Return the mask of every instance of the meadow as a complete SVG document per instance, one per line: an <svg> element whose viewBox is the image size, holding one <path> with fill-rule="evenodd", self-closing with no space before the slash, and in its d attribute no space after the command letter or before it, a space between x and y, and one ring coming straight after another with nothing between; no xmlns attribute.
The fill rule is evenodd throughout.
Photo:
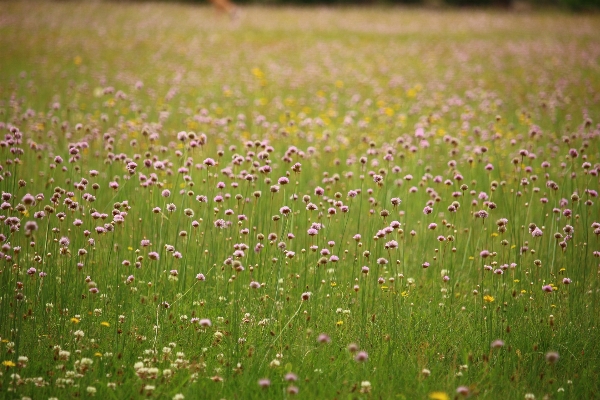
<svg viewBox="0 0 600 400"><path fill-rule="evenodd" d="M0 2L0 363L0 394L5 399L131 398L192 399L590 399L600 397L599 291L600 253L600 15L569 15L549 11L520 13L494 10L434 10L403 8L286 8L244 7L235 21L205 6L151 3Z"/></svg>

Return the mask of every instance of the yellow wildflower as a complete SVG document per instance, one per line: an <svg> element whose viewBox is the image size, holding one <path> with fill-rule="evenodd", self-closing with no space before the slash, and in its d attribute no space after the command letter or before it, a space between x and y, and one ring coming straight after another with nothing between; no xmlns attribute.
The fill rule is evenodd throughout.
<svg viewBox="0 0 600 400"><path fill-rule="evenodd" d="M104 321L100 323L101 325L106 327L110 327L110 323L105 321Z"/></svg>
<svg viewBox="0 0 600 400"><path fill-rule="evenodd" d="M448 400L450 399L448 395L444 392L433 392L429 394L429 399L436 400Z"/></svg>
<svg viewBox="0 0 600 400"><path fill-rule="evenodd" d="M484 299L485 302L489 302L490 303L495 301L493 300L495 300L493 296L489 295L485 295L483 299Z"/></svg>
<svg viewBox="0 0 600 400"><path fill-rule="evenodd" d="M81 321L77 318L74 317L70 319L71 322L75 324L77 324Z"/></svg>
<svg viewBox="0 0 600 400"><path fill-rule="evenodd" d="M3 361L2 365L6 367L15 367L16 365L15 363L9 360L5 360L7 361Z"/></svg>

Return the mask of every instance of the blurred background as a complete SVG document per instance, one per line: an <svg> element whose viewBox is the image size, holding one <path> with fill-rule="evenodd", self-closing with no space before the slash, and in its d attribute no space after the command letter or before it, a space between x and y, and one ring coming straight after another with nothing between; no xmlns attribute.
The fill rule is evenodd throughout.
<svg viewBox="0 0 600 400"><path fill-rule="evenodd" d="M235 0L235 4L289 5L407 5L437 7L488 7L514 9L522 10L543 8L560 9L578 12L595 11L600 10L600 0ZM209 0L162 0L163 2L182 3L209 3ZM128 0L132 2L143 2L146 0Z"/></svg>

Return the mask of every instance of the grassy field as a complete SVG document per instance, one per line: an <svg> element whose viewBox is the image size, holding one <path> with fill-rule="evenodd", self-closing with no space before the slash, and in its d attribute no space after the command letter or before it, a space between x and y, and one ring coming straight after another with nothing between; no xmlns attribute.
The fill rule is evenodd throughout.
<svg viewBox="0 0 600 400"><path fill-rule="evenodd" d="M600 17L552 13L518 13L480 10L440 11L403 8L243 8L235 21L205 6L153 4L0 2L0 363L0 394L7 399L129 398L284 399L590 399L600 397L599 291L600 235L599 181L600 161Z"/></svg>

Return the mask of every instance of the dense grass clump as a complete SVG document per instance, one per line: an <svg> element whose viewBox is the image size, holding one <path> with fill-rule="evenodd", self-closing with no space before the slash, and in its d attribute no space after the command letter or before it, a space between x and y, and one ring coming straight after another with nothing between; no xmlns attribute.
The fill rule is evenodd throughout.
<svg viewBox="0 0 600 400"><path fill-rule="evenodd" d="M600 55L599 18L553 14L517 14L471 11L463 13L404 10L245 8L236 22L217 17L211 9L177 5L138 5L59 3L0 3L0 190L0 363L0 391L7 398L64 398L96 396L115 398L357 398L444 399L473 397L485 399L595 398L599 392L598 296L600 244L599 174L600 170Z"/></svg>

